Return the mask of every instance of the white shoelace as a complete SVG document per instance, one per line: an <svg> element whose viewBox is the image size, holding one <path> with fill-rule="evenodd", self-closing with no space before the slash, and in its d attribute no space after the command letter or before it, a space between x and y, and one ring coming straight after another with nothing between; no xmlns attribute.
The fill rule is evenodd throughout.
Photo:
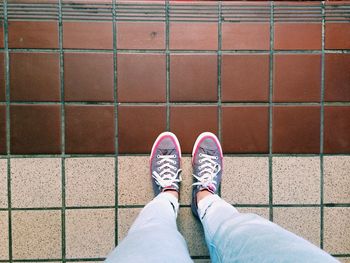
<svg viewBox="0 0 350 263"><path fill-rule="evenodd" d="M177 190L179 185L175 184L179 182L182 180L181 175L178 174L181 172L181 169L177 169L176 164L178 163L174 160L171 160L176 158L176 155L157 155L157 159L159 159L156 164L160 164L162 165L158 167L157 171L153 171L152 173L152 177L155 178L157 184L163 188L170 187L175 187Z"/></svg>
<svg viewBox="0 0 350 263"><path fill-rule="evenodd" d="M214 161L218 159L216 156L207 155L207 154L200 153L199 156L199 163L203 163L198 167L199 170L198 175L193 174L193 176L199 181L193 184L194 185L198 185L206 189L212 190L213 192L216 191L217 185L216 187L217 182L214 180L217 175L221 170L221 165Z"/></svg>

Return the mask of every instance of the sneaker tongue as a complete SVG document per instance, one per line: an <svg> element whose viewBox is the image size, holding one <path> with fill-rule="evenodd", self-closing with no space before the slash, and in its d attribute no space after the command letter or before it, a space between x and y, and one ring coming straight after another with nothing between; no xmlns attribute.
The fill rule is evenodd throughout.
<svg viewBox="0 0 350 263"><path fill-rule="evenodd" d="M159 154L162 155L170 155L174 153L176 151L172 148L159 148L161 149L157 149L159 150Z"/></svg>
<svg viewBox="0 0 350 263"><path fill-rule="evenodd" d="M212 149L210 149L207 147L201 147L201 151L206 154L208 155L215 156L216 154L216 150L217 150L216 148Z"/></svg>

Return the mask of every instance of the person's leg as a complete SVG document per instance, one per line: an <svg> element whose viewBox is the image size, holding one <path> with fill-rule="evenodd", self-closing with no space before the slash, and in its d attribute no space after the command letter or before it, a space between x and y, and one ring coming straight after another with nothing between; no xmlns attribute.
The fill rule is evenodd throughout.
<svg viewBox="0 0 350 263"><path fill-rule="evenodd" d="M253 214L241 214L232 206L226 202L217 195L219 186L221 182L222 173L223 157L220 142L214 134L204 133L197 138L192 154L192 161L195 180L193 191L192 210L195 216L201 220L204 230L206 239L212 262L280 262L339 262L322 250L307 241L269 221Z"/></svg>
<svg viewBox="0 0 350 263"><path fill-rule="evenodd" d="M106 263L127 262L177 262L192 262L184 239L177 229L176 220L179 207L178 198L179 184L181 180L180 169L181 150L178 140L174 134L168 132L160 134L152 147L150 163L153 187L156 197L148 204L144 208L130 229L126 237L114 250L106 259Z"/></svg>

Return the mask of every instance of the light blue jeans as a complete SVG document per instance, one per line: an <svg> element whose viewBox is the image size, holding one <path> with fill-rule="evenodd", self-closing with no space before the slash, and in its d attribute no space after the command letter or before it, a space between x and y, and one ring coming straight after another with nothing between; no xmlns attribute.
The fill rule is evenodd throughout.
<svg viewBox="0 0 350 263"><path fill-rule="evenodd" d="M314 262L338 262L336 259L304 239L284 229L273 223L254 214L241 214L232 206L216 195L211 195L201 200L198 205L198 210L204 230L206 240L209 250L212 263L221 262ZM179 206L177 199L169 193L161 193L146 205L130 229L126 237L110 254L106 259L106 263L125 262L131 263L136 262L172 262L176 263L187 262L193 262L190 257L185 240L177 230L176 219Z"/></svg>

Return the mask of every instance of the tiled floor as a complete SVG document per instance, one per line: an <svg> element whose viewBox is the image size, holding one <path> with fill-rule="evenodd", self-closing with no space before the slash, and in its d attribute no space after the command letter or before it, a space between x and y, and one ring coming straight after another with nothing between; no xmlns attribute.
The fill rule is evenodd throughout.
<svg viewBox="0 0 350 263"><path fill-rule="evenodd" d="M201 227L190 213L191 175L190 153L196 136L203 131L213 131L221 139L225 154L225 168L221 196L244 212L254 212L304 237L345 262L350 262L350 8L350 2L190 2L105 0L96 2L84 0L13 0L0 2L0 262L45 262L102 261L110 250L125 236L130 225L140 210L152 197L147 155L157 134L167 129L178 134L184 153L179 228L188 242L191 255L197 262L208 262L208 252L205 246Z"/></svg>

